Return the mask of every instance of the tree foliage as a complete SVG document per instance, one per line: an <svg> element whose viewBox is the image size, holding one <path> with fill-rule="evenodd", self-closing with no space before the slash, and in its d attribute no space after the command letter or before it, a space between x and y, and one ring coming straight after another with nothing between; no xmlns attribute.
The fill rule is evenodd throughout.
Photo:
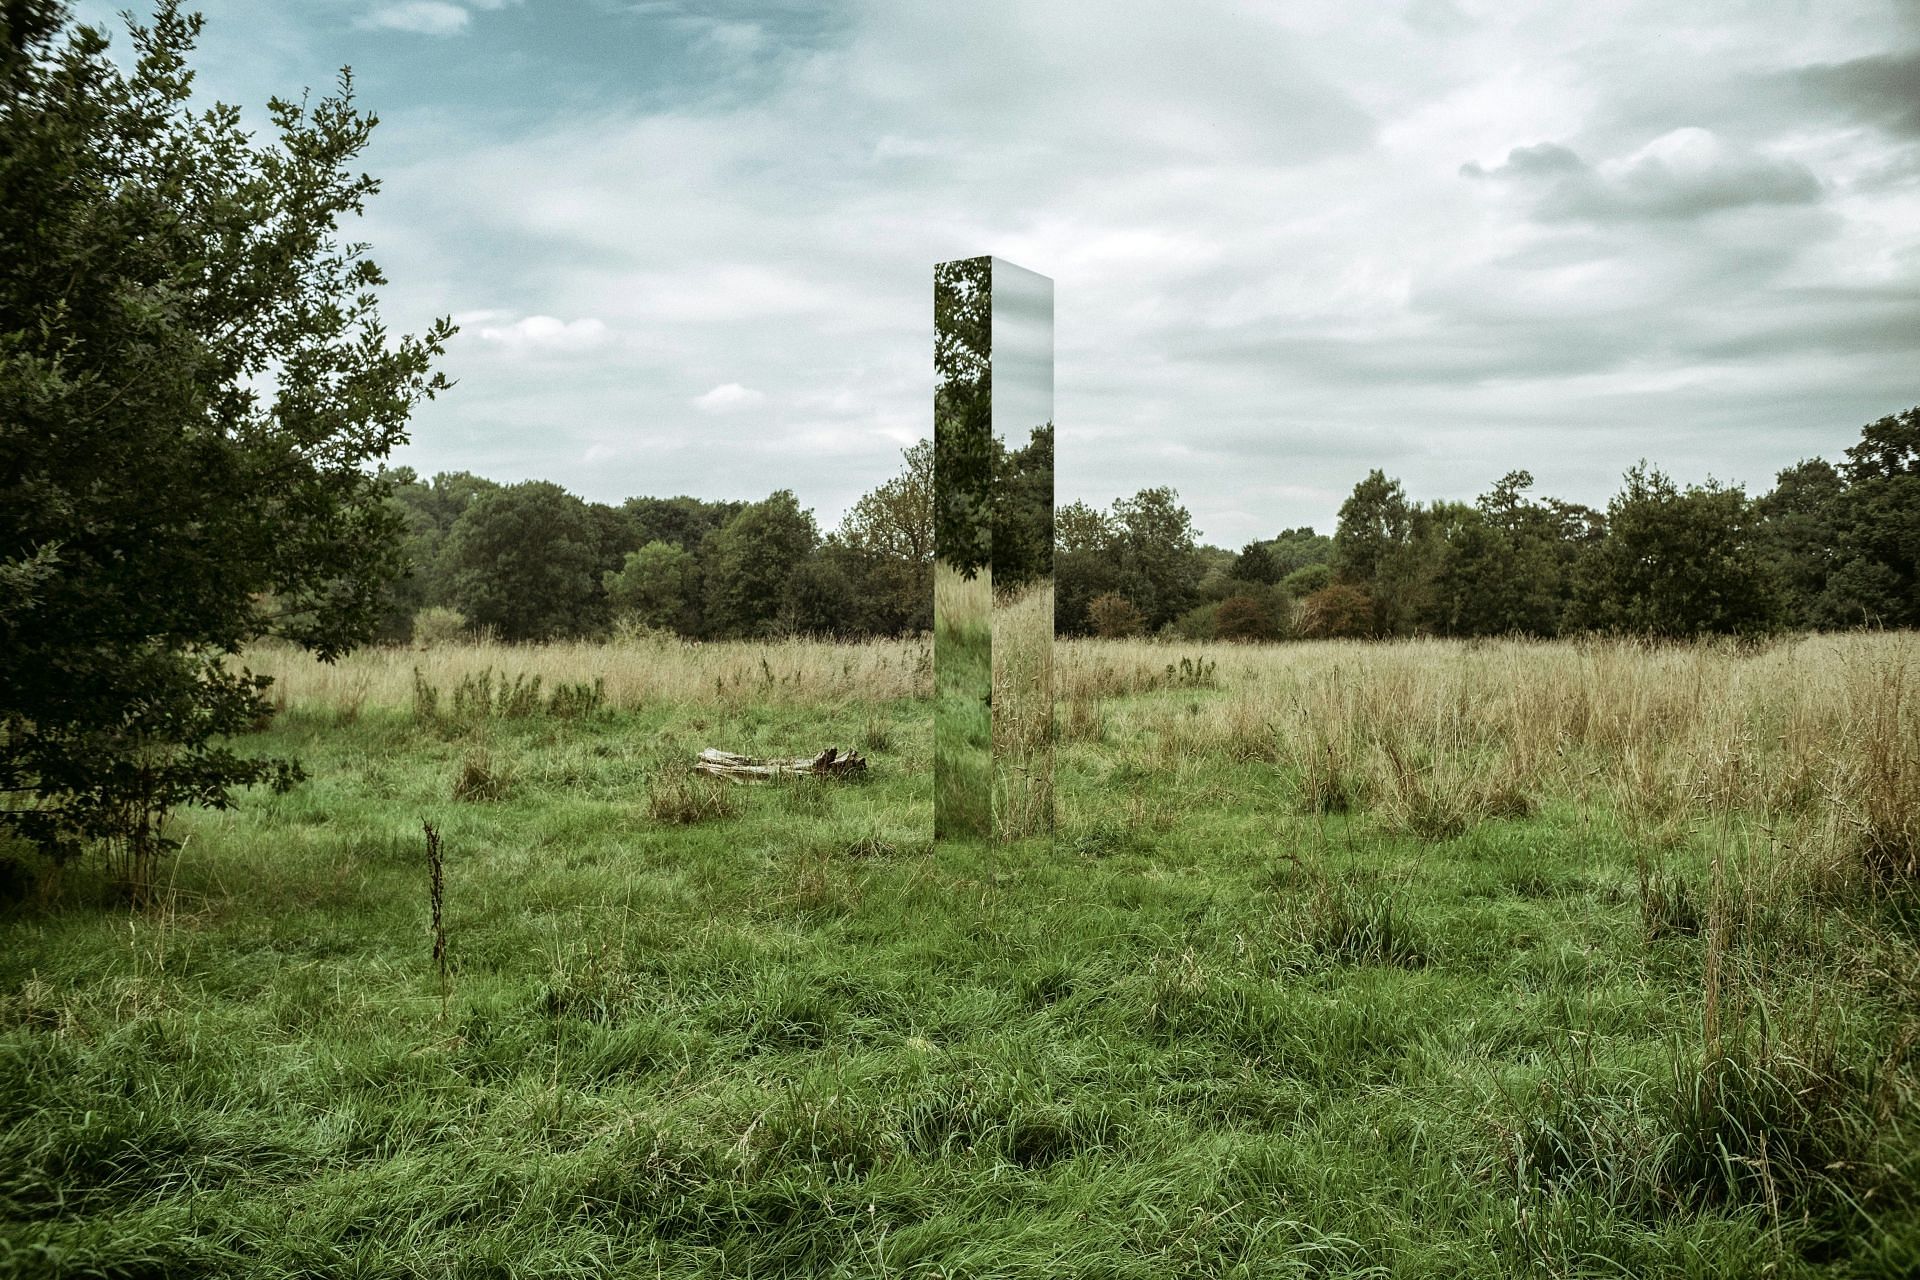
<svg viewBox="0 0 1920 1280"><path fill-rule="evenodd" d="M1257 597L1241 594L1229 597L1221 602L1214 617L1214 638L1225 641L1269 641L1279 638L1279 628L1267 604Z"/></svg>
<svg viewBox="0 0 1920 1280"><path fill-rule="evenodd" d="M1754 499L1711 485L1683 488L1647 469L1629 478L1611 513L1535 493L1532 475L1518 469L1498 478L1473 502L1411 500L1398 481L1376 470L1356 485L1333 537L1302 526L1243 544L1239 552L1200 544L1186 512L1169 490L1144 489L1104 510L1073 501L1054 511L1052 548L1056 630L1063 635L1093 634L1092 601L1110 592L1139 610L1143 630L1201 640L1242 631L1243 605L1221 613L1224 602L1241 596L1266 614L1273 635L1555 635L1596 628L1676 635L1761 629L1915 624L1914 571L1916 412L1873 422L1839 466L1817 458L1783 470L1771 492ZM935 538L934 445L924 441L905 451L902 469L857 500L832 536L816 542L751 608L709 610L709 593L729 579L706 571L732 552L718 534L749 505L678 498L634 498L617 507L587 504L598 580L594 601L557 613L554 634L592 634L638 601L627 573L631 552L656 542L699 567L672 622L650 604L640 611L686 635L706 637L800 631L855 635L915 633L931 627L931 566ZM409 523L415 575L394 587L389 634L406 636L406 609L453 605L446 537L461 512L501 486L456 472L422 483L405 471L395 473L394 501ZM1050 495L1051 434L1038 433L1019 451L995 450L998 496L992 542L997 587L1019 573L1044 571L1045 557L1029 553ZM1336 565L1351 593L1321 596L1336 580ZM1348 616L1356 599L1371 611L1362 624ZM1683 599L1688 583L1705 583L1700 598ZM27 582L34 570L23 563L13 576ZM579 502L554 488L550 502Z"/></svg>
<svg viewBox="0 0 1920 1280"><path fill-rule="evenodd" d="M1176 490L1162 486L1139 491L1132 498L1115 500L1112 510L1118 533L1118 550L1124 593L1142 611L1150 628L1157 629L1194 605L1197 574L1196 536L1187 509L1179 504Z"/></svg>
<svg viewBox="0 0 1920 1280"><path fill-rule="evenodd" d="M1550 507L1530 501L1525 494L1534 482L1530 472L1509 472L1471 508L1462 508L1445 531L1435 584L1436 628L1446 634L1551 636L1559 629L1571 556L1563 546L1566 531L1562 517Z"/></svg>
<svg viewBox="0 0 1920 1280"><path fill-rule="evenodd" d="M922 440L903 452L904 470L858 500L844 518L836 537L849 556L845 571L855 590L854 616L843 620L840 629L887 634L931 629L934 550L934 448L932 440Z"/></svg>
<svg viewBox="0 0 1920 1280"><path fill-rule="evenodd" d="M595 618L600 598L596 528L585 503L557 485L543 481L529 481L480 494L465 510L451 528L443 553L450 600L476 626L490 629L502 640L521 642L582 633Z"/></svg>
<svg viewBox="0 0 1920 1280"><path fill-rule="evenodd" d="M721 529L703 540L701 555L707 632L721 639L768 635L775 631L789 581L820 540L812 512L803 510L791 490L780 490L761 502L746 507Z"/></svg>
<svg viewBox="0 0 1920 1280"><path fill-rule="evenodd" d="M905 470L861 497L844 517L839 532L842 543L858 552L879 558L894 558L931 567L934 553L933 522L934 492L933 445L925 439L903 451Z"/></svg>
<svg viewBox="0 0 1920 1280"><path fill-rule="evenodd" d="M1279 563L1270 546L1263 542L1256 541L1245 544L1232 566L1232 578L1246 582L1269 585L1279 582L1283 576Z"/></svg>
<svg viewBox="0 0 1920 1280"><path fill-rule="evenodd" d="M994 443L994 494L992 546L993 581L996 590L1009 590L1052 575L1054 564L1054 429L1051 423L1033 428L1027 445L1009 451L997 439Z"/></svg>
<svg viewBox="0 0 1920 1280"><path fill-rule="evenodd" d="M604 572L602 581L610 608L616 617L628 616L651 628L689 630L689 613L697 599L699 587L698 563L694 555L665 541L656 540L625 554L621 570Z"/></svg>
<svg viewBox="0 0 1920 1280"><path fill-rule="evenodd" d="M337 229L378 187L351 169L376 121L354 109L350 77L317 103L270 101L271 141L255 141L230 105L190 111L187 60L201 23L166 2L146 28L128 21L134 56L124 71L107 55L108 39L46 0L19 0L0 21L0 474L0 791L4 824L59 852L91 838L117 838L139 862L164 847L164 816L178 803L225 805L235 785L291 782L295 765L236 754L226 741L268 716L263 680L225 661L250 641L276 634L331 659L366 639L381 621L386 583L399 572L403 519L372 466L402 440L411 408L447 384L430 367L453 328L441 320L420 337L390 337L379 320L375 290L385 281L362 245L340 243Z"/></svg>
<svg viewBox="0 0 1920 1280"><path fill-rule="evenodd" d="M1398 481L1376 470L1354 487L1333 537L1303 526L1244 543L1239 552L1199 544L1190 519L1171 490L1145 489L1102 510L1077 500L1054 510L1052 549L1057 632L1092 634L1092 601L1110 592L1140 611L1142 630L1200 639L1265 630L1222 604L1241 596L1266 614L1274 635L1560 635L1594 628L1681 635L1766 628L1915 625L1916 457L1920 457L1920 410L1870 423L1839 466L1818 458L1784 469L1772 491L1755 499L1711 484L1684 488L1645 467L1631 474L1611 513L1536 493L1531 473L1511 470L1472 502L1411 500ZM714 569L738 548L720 533L750 505L690 498L631 498L618 507L587 504L598 582L593 601L557 612L551 634L595 634L617 611L640 612L684 634L709 638L800 630L845 635L910 634L931 627L931 568L935 541L934 444L925 440L904 452L902 469L858 499L833 534L735 602L710 608L712 593L735 579ZM406 636L406 609L456 605L445 544L461 513L501 486L460 472L419 480L406 471L395 473L394 504L407 518L415 575L393 588L391 635ZM1017 572L1044 572L1042 517L1050 494L1051 432L1043 428L1020 450L995 449L999 495L992 541L997 587ZM673 621L630 576L631 553L654 543L698 567ZM5 580L29 583L37 570L24 561ZM563 505L579 501L552 488L546 500ZM1350 617L1357 600L1370 611L1362 623ZM1336 581L1353 590L1325 597Z"/></svg>
<svg viewBox="0 0 1920 1280"><path fill-rule="evenodd" d="M1090 603L1087 610L1092 633L1098 637L1110 639L1132 637L1140 634L1145 630L1146 619L1139 609L1123 596L1113 592L1106 592L1094 598Z"/></svg>
<svg viewBox="0 0 1920 1280"><path fill-rule="evenodd" d="M1754 539L1750 507L1741 489L1709 483L1681 489L1663 473L1643 462L1627 471L1623 491L1608 505L1608 535L1591 549L1578 565L1572 617L1578 625L1661 636L1759 631L1770 623L1772 608L1768 583Z"/></svg>
<svg viewBox="0 0 1920 1280"><path fill-rule="evenodd" d="M1358 484L1340 509L1333 544L1333 565L1338 581L1364 587L1374 607L1374 632L1394 635L1414 628L1424 599L1423 557L1418 535L1426 531L1398 479L1390 479L1377 468Z"/></svg>
<svg viewBox="0 0 1920 1280"><path fill-rule="evenodd" d="M1302 602L1301 633L1309 638L1324 639L1362 638L1373 634L1375 612L1373 604L1363 589L1349 584L1336 582L1306 597Z"/></svg>
<svg viewBox="0 0 1920 1280"><path fill-rule="evenodd" d="M1846 489L1837 502L1837 563L1825 608L1836 621L1873 623L1885 626L1920 626L1920 407L1880 419L1863 428L1861 440L1846 451Z"/></svg>
<svg viewBox="0 0 1920 1280"><path fill-rule="evenodd" d="M935 554L969 578L992 564L993 500L993 453L991 389L991 258L978 257L940 264L935 271L935 370L938 381L935 402Z"/></svg>
<svg viewBox="0 0 1920 1280"><path fill-rule="evenodd" d="M1077 502L1062 507L1056 515L1055 628L1061 634L1085 634L1098 630L1091 606L1098 597L1111 593L1123 598L1141 614L1144 629L1156 631L1182 616L1197 604L1204 561L1197 548L1190 516L1170 487L1143 489L1132 497L1117 499L1106 513Z"/></svg>

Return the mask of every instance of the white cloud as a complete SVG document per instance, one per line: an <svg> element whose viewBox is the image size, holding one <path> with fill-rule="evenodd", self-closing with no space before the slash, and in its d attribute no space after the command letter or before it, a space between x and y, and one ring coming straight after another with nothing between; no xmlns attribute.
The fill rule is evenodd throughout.
<svg viewBox="0 0 1920 1280"><path fill-rule="evenodd" d="M588 318L566 321L547 315L531 315L508 324L486 323L503 317L503 313L492 311L468 313L470 318L476 317L474 333L481 341L514 351L563 353L585 351L602 346L610 338L607 327L600 319Z"/></svg>
<svg viewBox="0 0 1920 1280"><path fill-rule="evenodd" d="M1597 222L1643 219L1692 219L1724 210L1760 205L1813 204L1821 199L1822 187L1812 172L1796 159L1765 155L1729 143L1708 129L1690 126L1664 133L1629 155L1590 167L1570 148L1550 142L1513 148L1504 164L1489 168L1470 161L1461 168L1462 175L1474 179L1500 179L1522 184L1533 197L1535 215L1545 221L1582 220Z"/></svg>
<svg viewBox="0 0 1920 1280"><path fill-rule="evenodd" d="M469 350L569 352L564 387L531 360L479 360L415 420L421 470L498 463L502 475L546 475L604 500L639 491L754 497L790 485L826 522L897 467L899 446L930 428L930 265L951 257L992 252L1055 277L1059 499L1105 502L1151 483L1179 487L1211 540L1232 545L1302 522L1329 527L1340 494L1378 465L1420 497L1470 497L1512 466L1527 466L1555 496L1600 503L1642 453L1686 478L1708 472L1762 486L1779 465L1844 446L1860 423L1913 402L1910 335L1920 324L1920 227L1912 185L1857 180L1904 155L1894 106L1874 106L1881 127L1756 96L1751 86L1795 70L1784 58L1852 65L1898 38L1877 0L1838 0L1801 15L1791 47L1781 44L1776 5L1744 0L1693 20L1651 0L1617 6L1417 4L1410 10L1134 0L983 1L956 9L844 0L828 38L791 42L767 5L751 30L722 30L662 5L654 26L713 66L716 42L751 50L752 73L717 95L705 74L581 111L545 84L520 84L515 131L435 134L433 156L382 174L380 262L418 298L481 297L513 309L473 315ZM782 437L738 449L756 408L782 421ZM837 442L831 460L788 447L787 430Z"/></svg>
<svg viewBox="0 0 1920 1280"><path fill-rule="evenodd" d="M693 405L704 412L715 414L725 414L751 408L766 400L763 393L736 383L726 383L714 387L691 401Z"/></svg>
<svg viewBox="0 0 1920 1280"><path fill-rule="evenodd" d="M403 0L374 9L357 24L369 28L401 31L431 35L450 35L466 30L470 17L469 12L461 6L439 0Z"/></svg>

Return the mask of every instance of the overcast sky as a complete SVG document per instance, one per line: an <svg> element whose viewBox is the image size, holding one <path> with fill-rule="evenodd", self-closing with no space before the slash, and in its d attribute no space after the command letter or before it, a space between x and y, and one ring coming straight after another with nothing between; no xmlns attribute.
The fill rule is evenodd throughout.
<svg viewBox="0 0 1920 1280"><path fill-rule="evenodd" d="M1532 470L1541 492L1601 504L1643 454L1681 480L1719 479L1761 489L1797 458L1839 455L1864 422L1920 403L1920 5L1908 0L1570 4L1429 0L1377 5L1021 0L695 3L690 0L206 0L199 87L263 123L267 96L325 89L345 63L381 122L363 166L385 182L359 231L389 276L389 326L414 331L444 312L463 325L445 363L457 389L418 413L403 463L559 482L593 500L647 493L753 498L790 486L829 528L854 498L898 469L898 450L931 430L931 265L991 253L1054 279L1059 498L1104 504L1151 484L1176 486L1208 541L1230 545L1306 522L1328 532L1341 499L1372 466L1400 477L1414 498L1471 498L1512 467ZM129 1L87 2L81 16L99 20Z"/></svg>

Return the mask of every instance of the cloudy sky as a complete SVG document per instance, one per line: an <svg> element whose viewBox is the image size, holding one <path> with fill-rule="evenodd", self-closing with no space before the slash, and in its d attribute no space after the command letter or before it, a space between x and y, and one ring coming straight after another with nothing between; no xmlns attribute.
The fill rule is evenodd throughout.
<svg viewBox="0 0 1920 1280"><path fill-rule="evenodd" d="M1920 5L1910 0L1728 0L1590 5L1443 0L1378 5L1124 0L740 0L204 0L200 87L263 120L267 96L325 89L343 63L382 122L364 165L385 183L360 231L389 275L388 322L413 331L444 312L463 325L445 364L459 388L419 413L402 462L511 480L548 477L601 501L639 493L755 497L789 486L831 527L854 497L897 469L898 450L930 430L932 263L990 252L1055 279L1059 496L1102 504L1151 484L1176 486L1208 541L1231 545L1305 522L1329 531L1342 496L1373 466L1400 477L1415 498L1471 498L1509 468L1531 469L1542 492L1601 504L1643 454L1676 476L1766 487L1777 469L1807 455L1838 456L1864 422L1920 403ZM128 1L88 2L82 17L106 18Z"/></svg>

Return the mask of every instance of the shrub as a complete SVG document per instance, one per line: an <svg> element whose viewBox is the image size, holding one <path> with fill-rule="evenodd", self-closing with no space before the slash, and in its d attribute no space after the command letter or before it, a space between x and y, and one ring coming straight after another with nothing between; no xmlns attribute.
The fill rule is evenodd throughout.
<svg viewBox="0 0 1920 1280"><path fill-rule="evenodd" d="M418 647L455 643L467 637L469 623L466 616L455 609L437 606L420 609L414 616L412 627L412 641Z"/></svg>
<svg viewBox="0 0 1920 1280"><path fill-rule="evenodd" d="M1271 613L1262 602L1248 595L1235 595L1222 602L1219 606L1214 628L1216 638L1225 641L1271 641L1278 638L1278 628Z"/></svg>
<svg viewBox="0 0 1920 1280"><path fill-rule="evenodd" d="M1220 607L1218 601L1197 606L1183 614L1169 625L1172 634L1180 639L1195 642L1207 642L1216 638L1217 617Z"/></svg>
<svg viewBox="0 0 1920 1280"><path fill-rule="evenodd" d="M1373 602L1364 590L1347 584L1333 584L1309 595L1302 602L1301 632L1305 636L1318 639L1359 638L1372 634L1374 627Z"/></svg>
<svg viewBox="0 0 1920 1280"><path fill-rule="evenodd" d="M1104 638L1123 638L1140 635L1145 629L1145 617L1130 601L1116 593L1108 592L1094 598L1088 606L1089 619L1095 635Z"/></svg>
<svg viewBox="0 0 1920 1280"><path fill-rule="evenodd" d="M1301 600L1327 588L1333 583L1331 566L1323 563L1305 566L1286 576L1280 584L1281 588L1294 599Z"/></svg>

